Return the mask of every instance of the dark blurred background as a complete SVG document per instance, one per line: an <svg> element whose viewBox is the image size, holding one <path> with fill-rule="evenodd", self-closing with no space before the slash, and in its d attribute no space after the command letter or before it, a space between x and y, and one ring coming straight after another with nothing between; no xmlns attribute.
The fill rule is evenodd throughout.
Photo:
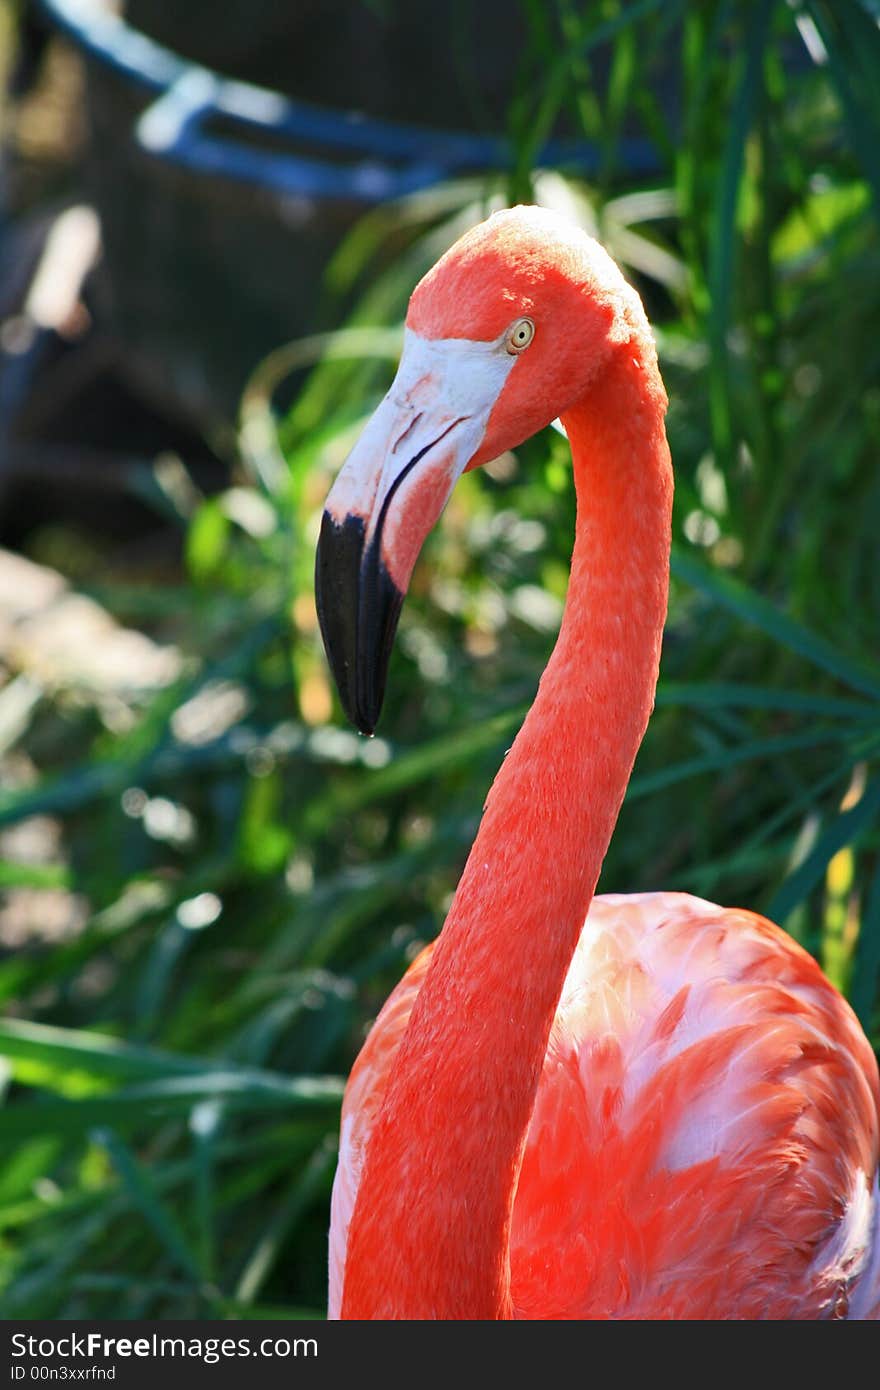
<svg viewBox="0 0 880 1390"><path fill-rule="evenodd" d="M602 876L606 891L676 887L768 912L816 954L877 1041L880 968L880 566L880 246L880 7L872 0L599 0L410 0L188 0L0 0L0 996L0 1079L7 1144L0 1159L0 1305L5 1316L295 1316L324 1310L326 1232L341 1085L371 1018L415 951L439 929L494 772L536 688L564 603L574 513L566 444L552 430L461 483L417 570L403 619L379 738L365 742L344 726L319 647L311 582L318 515L334 473L392 374L411 287L462 230L509 201L554 205L603 240L642 294L658 336L677 482L673 587L658 705Z"/></svg>

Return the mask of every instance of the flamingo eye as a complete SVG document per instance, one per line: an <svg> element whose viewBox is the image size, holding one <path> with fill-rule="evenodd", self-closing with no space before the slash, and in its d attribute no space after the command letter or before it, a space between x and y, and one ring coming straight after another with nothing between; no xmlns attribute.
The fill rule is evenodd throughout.
<svg viewBox="0 0 880 1390"><path fill-rule="evenodd" d="M524 351L532 342L535 332L535 325L532 319L525 317L515 321L508 330L506 337L506 348L508 353L516 355Z"/></svg>

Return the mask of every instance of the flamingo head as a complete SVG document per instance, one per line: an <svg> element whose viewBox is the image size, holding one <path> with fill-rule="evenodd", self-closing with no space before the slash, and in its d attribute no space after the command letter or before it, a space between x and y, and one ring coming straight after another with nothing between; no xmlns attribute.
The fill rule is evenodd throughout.
<svg viewBox="0 0 880 1390"><path fill-rule="evenodd" d="M648 332L640 302L604 249L561 216L539 207L518 207L498 213L464 235L423 278L412 295L406 322L403 354L394 382L343 466L325 504L316 565L316 599L324 643L347 716L363 733L373 733L380 713L389 659L402 603L421 544L442 511L460 474L517 446L581 399L617 344L636 341L644 352Z"/></svg>

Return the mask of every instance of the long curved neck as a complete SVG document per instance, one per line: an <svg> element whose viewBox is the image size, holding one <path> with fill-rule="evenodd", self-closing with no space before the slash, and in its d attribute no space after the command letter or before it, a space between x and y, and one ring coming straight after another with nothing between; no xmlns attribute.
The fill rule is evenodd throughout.
<svg viewBox="0 0 880 1390"><path fill-rule="evenodd" d="M396 1060L370 1142L349 1234L342 1315L347 1318L412 1318L494 1319L512 1316L508 1253L510 1222L522 1154L555 1010L653 703L667 597L672 479L663 421L665 397L650 353L644 364L621 349L592 390L563 420L572 445L578 505L571 578L561 631L536 700L493 785L479 831Z"/></svg>

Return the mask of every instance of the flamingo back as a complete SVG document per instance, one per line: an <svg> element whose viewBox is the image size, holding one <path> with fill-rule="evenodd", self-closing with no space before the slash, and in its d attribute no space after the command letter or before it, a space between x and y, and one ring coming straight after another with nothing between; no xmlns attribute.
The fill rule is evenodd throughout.
<svg viewBox="0 0 880 1390"><path fill-rule="evenodd" d="M725 909L681 893L595 897L567 976L550 1034L515 1197L510 1242L511 1291L517 1316L529 1319L868 1318L880 1316L880 1204L877 1181L879 1095L876 1061L851 1011L806 952L770 922L751 912ZM430 946L416 960L384 1006L352 1071L344 1100L330 1234L330 1317L339 1316L346 1241L365 1152L388 1076L432 955Z"/></svg>

